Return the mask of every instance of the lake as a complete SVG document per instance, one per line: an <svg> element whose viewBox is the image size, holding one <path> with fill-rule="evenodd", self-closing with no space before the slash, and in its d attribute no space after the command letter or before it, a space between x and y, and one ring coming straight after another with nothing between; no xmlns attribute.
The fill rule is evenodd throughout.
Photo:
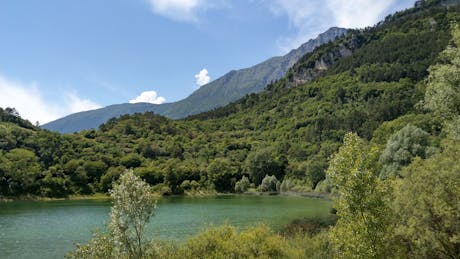
<svg viewBox="0 0 460 259"><path fill-rule="evenodd" d="M84 243L89 240L93 229L98 228L103 228L108 221L108 216L110 209L110 201L92 200L63 200L61 201L19 201L7 203L0 203L0 258L63 258L66 253L74 248L74 243ZM296 218L311 217L322 217L328 215L331 204L329 200L299 197L277 196L218 196L201 198L175 197L163 198L158 201L158 208L147 229L148 237L167 240L182 240L206 227L219 225L226 222L241 229L263 223L270 225L275 231Z"/></svg>

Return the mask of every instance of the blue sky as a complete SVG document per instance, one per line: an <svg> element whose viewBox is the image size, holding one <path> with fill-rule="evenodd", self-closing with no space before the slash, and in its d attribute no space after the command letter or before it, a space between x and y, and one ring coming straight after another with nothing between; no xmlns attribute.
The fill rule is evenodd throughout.
<svg viewBox="0 0 460 259"><path fill-rule="evenodd" d="M203 84L219 77L233 69L244 68L258 63L270 57L283 54L332 26L358 28L373 25L387 15L412 6L413 0L227 0L22 0L0 0L0 107L15 106L21 115L34 122L45 123L71 113L113 104L139 101L157 103L177 101L187 96Z"/></svg>

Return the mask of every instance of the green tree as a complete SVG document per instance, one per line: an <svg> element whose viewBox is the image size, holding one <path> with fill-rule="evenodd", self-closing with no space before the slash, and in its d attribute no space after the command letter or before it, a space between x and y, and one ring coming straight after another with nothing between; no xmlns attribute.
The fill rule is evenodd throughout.
<svg viewBox="0 0 460 259"><path fill-rule="evenodd" d="M387 143L385 148L380 157L380 161L383 165L379 176L383 179L389 177L394 177L399 176L401 167L406 166L411 162L414 157L418 156L422 158L426 158L427 148L429 145L429 134L421 129L409 124L391 136Z"/></svg>
<svg viewBox="0 0 460 259"><path fill-rule="evenodd" d="M460 112L460 48L460 26L456 24L451 31L452 37L452 43L439 56L440 61L438 64L434 65L429 68L429 76L427 80L427 86L425 95L424 106L427 109L431 111L437 116L443 119L451 119Z"/></svg>
<svg viewBox="0 0 460 259"><path fill-rule="evenodd" d="M213 185L216 191L221 192L230 192L234 190L236 179L235 177L237 172L232 164L227 159L221 158L217 158L210 163L207 169L208 177Z"/></svg>
<svg viewBox="0 0 460 259"><path fill-rule="evenodd" d="M460 154L460 141L448 140L446 146L442 152L428 159L424 160L417 158L413 163L403 170L404 177L398 185L396 198L394 204L396 228L395 240L399 242L405 253L412 258L457 258L460 254L460 165L458 161Z"/></svg>
<svg viewBox="0 0 460 259"><path fill-rule="evenodd" d="M84 162L83 166L87 174L87 175L91 182L95 181L99 181L100 177L106 172L107 168L106 164L104 162L100 161L88 161Z"/></svg>
<svg viewBox="0 0 460 259"><path fill-rule="evenodd" d="M337 214L339 218L335 226L331 230L330 234L334 250L335 256L341 258L382 258L389 257L391 250L387 249L388 239L388 233L392 231L390 222L391 211L389 207L389 189L374 173L377 156L376 152L372 149L361 139L355 134L349 133L345 135L344 144L333 158L327 171L328 178L337 190L337 194L333 197L335 202L334 206L337 210Z"/></svg>
<svg viewBox="0 0 460 259"><path fill-rule="evenodd" d="M286 159L282 157L278 158L273 155L273 150L270 148L263 148L250 153L246 159L244 165L245 170L254 184L260 185L263 179L267 175L274 175L281 180L284 176L287 163Z"/></svg>
<svg viewBox="0 0 460 259"><path fill-rule="evenodd" d="M112 183L117 180L122 173L126 170L123 166L120 166L116 167L110 167L105 174L101 177L100 182L100 187L104 192L110 190L112 187Z"/></svg>
<svg viewBox="0 0 460 259"><path fill-rule="evenodd" d="M240 180L236 182L235 187L235 192L239 193L243 193L247 191L249 189L250 183L249 178L245 176L243 176Z"/></svg>
<svg viewBox="0 0 460 259"><path fill-rule="evenodd" d="M62 169L58 166L54 166L49 168L45 173L44 171L44 177L40 181L40 191L41 195L49 197L61 197L65 196L69 194L69 190L68 186L69 182L68 178L63 174Z"/></svg>
<svg viewBox="0 0 460 259"><path fill-rule="evenodd" d="M139 167L134 169L134 173L138 176L140 177L148 183L152 185L154 185L159 184L164 182L164 176L162 172L156 168L152 167Z"/></svg>
<svg viewBox="0 0 460 259"><path fill-rule="evenodd" d="M71 189L72 189L74 193L88 194L92 192L93 191L92 186L89 185L88 177L86 172L83 166L78 166L75 171L71 174L70 179L72 181L72 185Z"/></svg>
<svg viewBox="0 0 460 259"><path fill-rule="evenodd" d="M35 153L26 149L18 148L11 150L5 154L0 164L0 171L3 172L3 177L8 186L6 190L2 190L3 193L7 195L17 195L29 193L37 193L38 189L38 183L37 181L41 173L41 169L38 161L39 161Z"/></svg>
<svg viewBox="0 0 460 259"><path fill-rule="evenodd" d="M147 253L146 248L146 241L144 235L146 225L154 214L156 206L156 200L151 187L134 174L130 169L123 173L118 181L110 192L113 203L110 214L110 221L108 225L108 233L96 233L93 238L87 245L78 245L76 250L70 254L71 257L76 258L144 258Z"/></svg>
<svg viewBox="0 0 460 259"><path fill-rule="evenodd" d="M142 163L142 159L138 154L134 153L130 154L129 154L121 158L120 163L127 168L134 168L139 167Z"/></svg>
<svg viewBox="0 0 460 259"><path fill-rule="evenodd" d="M274 176L270 176L266 175L263 179L259 187L260 190L264 192L275 192L279 191L280 187L280 183L276 177Z"/></svg>
<svg viewBox="0 0 460 259"><path fill-rule="evenodd" d="M316 157L306 162L306 178L311 184L311 188L314 189L317 185L320 182L325 179L325 171L327 168L328 164L324 158L318 157Z"/></svg>

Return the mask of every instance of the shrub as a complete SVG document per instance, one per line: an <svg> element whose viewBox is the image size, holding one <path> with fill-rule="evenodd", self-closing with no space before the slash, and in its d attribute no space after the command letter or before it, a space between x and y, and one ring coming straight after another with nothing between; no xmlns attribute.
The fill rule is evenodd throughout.
<svg viewBox="0 0 460 259"><path fill-rule="evenodd" d="M267 192L274 192L279 191L280 184L276 177L274 176L270 176L266 175L263 179L261 184L259 187L260 191Z"/></svg>
<svg viewBox="0 0 460 259"><path fill-rule="evenodd" d="M235 184L235 192L239 193L243 193L246 192L249 188L250 187L250 183L248 177L244 176L243 175L242 179Z"/></svg>
<svg viewBox="0 0 460 259"><path fill-rule="evenodd" d="M272 232L268 227L264 226L254 227L240 233L232 226L225 225L220 227L208 229L187 240L186 243L178 246L173 244L161 244L151 246L153 251L152 258L176 258L180 259L189 258L301 258L305 257L302 246L294 246L286 239Z"/></svg>
<svg viewBox="0 0 460 259"><path fill-rule="evenodd" d="M137 154L129 154L120 159L120 163L127 168L135 168L140 166L142 162L142 161L141 157Z"/></svg>
<svg viewBox="0 0 460 259"><path fill-rule="evenodd" d="M401 167L408 165L414 157L418 156L424 158L426 157L426 150L429 144L429 134L421 129L409 124L391 136L386 145L385 149L380 157L380 161L383 166L379 176L383 178L399 176Z"/></svg>

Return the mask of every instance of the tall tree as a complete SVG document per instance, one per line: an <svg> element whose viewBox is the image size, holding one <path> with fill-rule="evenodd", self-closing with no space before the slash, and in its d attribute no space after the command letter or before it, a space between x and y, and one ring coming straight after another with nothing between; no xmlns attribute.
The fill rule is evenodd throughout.
<svg viewBox="0 0 460 259"><path fill-rule="evenodd" d="M93 238L87 245L79 245L77 249L69 255L74 258L144 258L146 255L146 243L144 235L145 227L153 215L156 207L156 200L151 187L145 182L135 175L131 170L127 170L121 176L119 180L110 192L113 203L110 214L110 221L108 225L108 233L96 233Z"/></svg>
<svg viewBox="0 0 460 259"><path fill-rule="evenodd" d="M429 68L429 76L427 80L427 86L424 103L424 107L429 110L442 119L449 120L460 113L460 31L460 25L454 24L452 31L452 43L439 56L440 61L438 64L434 65Z"/></svg>
<svg viewBox="0 0 460 259"><path fill-rule="evenodd" d="M8 185L6 190L2 189L0 193L7 195L19 195L28 193L32 194L36 194L38 190L38 183L37 181L40 175L41 169L37 157L34 152L26 149L17 148L11 150L5 154L0 164L0 171L2 171L4 180Z"/></svg>
<svg viewBox="0 0 460 259"><path fill-rule="evenodd" d="M338 192L334 195L335 206L339 218L336 225L331 230L330 235L334 248L335 256L339 258L383 258L388 257L390 252L387 248L388 233L391 227L389 201L390 191L387 185L378 178L374 172L377 159L377 152L371 148L361 139L356 134L348 133L344 139L344 144L333 158L327 171L327 175Z"/></svg>

